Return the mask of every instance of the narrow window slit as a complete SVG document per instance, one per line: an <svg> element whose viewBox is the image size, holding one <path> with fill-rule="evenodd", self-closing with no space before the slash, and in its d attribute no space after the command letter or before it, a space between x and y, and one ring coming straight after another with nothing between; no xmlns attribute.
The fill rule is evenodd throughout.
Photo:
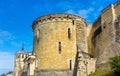
<svg viewBox="0 0 120 76"><path fill-rule="evenodd" d="M69 27L68 29L68 37L70 40L71 36L71 31Z"/></svg>
<svg viewBox="0 0 120 76"><path fill-rule="evenodd" d="M75 25L75 21L74 20L72 21L73 25Z"/></svg>
<svg viewBox="0 0 120 76"><path fill-rule="evenodd" d="M72 70L72 60L69 60L69 69Z"/></svg>
<svg viewBox="0 0 120 76"><path fill-rule="evenodd" d="M61 48L61 42L58 43L59 47L58 45L59 54L61 54L62 49Z"/></svg>

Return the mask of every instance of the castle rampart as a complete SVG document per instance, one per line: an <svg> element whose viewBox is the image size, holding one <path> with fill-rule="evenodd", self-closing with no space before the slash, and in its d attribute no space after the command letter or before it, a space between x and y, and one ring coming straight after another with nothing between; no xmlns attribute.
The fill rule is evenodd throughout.
<svg viewBox="0 0 120 76"><path fill-rule="evenodd" d="M117 49L119 49L119 45L120 44L116 43L116 39L118 40L118 36L117 38L115 37L119 35L120 34L116 34L116 27L115 29L116 24L115 23L116 20L120 14L120 2L117 2L117 3L109 5L108 7L103 10L100 16L97 21L93 24L92 32L93 32L92 38L93 38L92 40L94 52L95 54L96 59L97 57L96 66L97 70L100 69L108 69L109 67L108 62L109 58L113 57L117 55L118 55L120 50ZM96 27L99 27L97 30ZM116 26L118 27L120 26L118 25ZM95 36L95 32L97 32L96 34ZM96 31L93 31L94 30Z"/></svg>

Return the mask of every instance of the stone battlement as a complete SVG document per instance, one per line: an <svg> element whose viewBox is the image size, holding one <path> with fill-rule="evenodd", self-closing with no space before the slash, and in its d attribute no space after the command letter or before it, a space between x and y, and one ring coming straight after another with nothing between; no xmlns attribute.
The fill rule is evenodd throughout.
<svg viewBox="0 0 120 76"><path fill-rule="evenodd" d="M37 23L38 25L38 22L43 23L45 21L52 20L55 19L55 20L59 19L63 20L64 19L69 19L67 20L71 19L72 20L79 19L84 22L85 22L85 20L79 16L71 14L67 14L63 13L65 14L50 14L43 16L42 16L38 18L34 21L33 22L32 27L34 28ZM45 22L45 23L46 23L47 22Z"/></svg>
<svg viewBox="0 0 120 76"><path fill-rule="evenodd" d="M115 3L114 6L114 7L118 7L116 6L120 5L120 1L119 1Z"/></svg>
<svg viewBox="0 0 120 76"><path fill-rule="evenodd" d="M117 2L113 4L108 5L107 7L102 10L102 13L106 12L106 11L111 9L113 5L114 7L114 8L118 6L119 4L120 6L120 1Z"/></svg>

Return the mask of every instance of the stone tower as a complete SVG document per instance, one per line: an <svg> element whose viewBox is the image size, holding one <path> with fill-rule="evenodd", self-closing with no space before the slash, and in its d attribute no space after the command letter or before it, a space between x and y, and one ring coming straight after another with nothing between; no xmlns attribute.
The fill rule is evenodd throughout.
<svg viewBox="0 0 120 76"><path fill-rule="evenodd" d="M17 52L15 58L15 65L14 72L15 70L14 76L21 76L22 71L23 72L24 67L25 63L24 65L24 60L26 57L26 53L24 51L24 47L22 47L21 51Z"/></svg>
<svg viewBox="0 0 120 76"><path fill-rule="evenodd" d="M52 14L44 16L38 18L33 22L34 40L34 51L32 52L35 52L38 63L38 68L40 71L56 70L60 71L61 70L72 70L74 68L75 58L77 51L77 47L81 49L82 51L87 52L86 31L85 32L86 28L87 24L86 24L85 20L78 16L70 14Z"/></svg>

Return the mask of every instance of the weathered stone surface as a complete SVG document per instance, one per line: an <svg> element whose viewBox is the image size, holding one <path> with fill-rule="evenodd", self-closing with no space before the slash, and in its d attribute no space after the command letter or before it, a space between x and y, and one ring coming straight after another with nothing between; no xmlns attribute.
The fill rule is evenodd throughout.
<svg viewBox="0 0 120 76"><path fill-rule="evenodd" d="M85 20L78 16L70 14L53 14L49 15L43 16L37 19L33 22L34 40L34 44L33 53L29 53L25 54L27 55L25 59L22 60L23 64L24 62L23 68L24 67L20 72L15 72L20 75L14 75L17 76L21 75L34 76L74 76L85 76L90 73L95 71L95 59L91 58L91 56L87 57L83 57L88 53L88 43L87 45L88 39L88 35L90 31L89 28L86 27L88 26L85 21ZM85 53L84 54L81 62L79 59L78 50L78 49ZM19 69L21 67L15 67ZM68 69L66 70L60 70L62 69ZM20 59L22 58L18 58L18 60ZM23 65L22 64L18 64L21 65ZM81 69L78 68L80 67ZM19 63L18 61L17 63ZM92 67L91 65L92 63ZM37 70L38 69L40 70Z"/></svg>
<svg viewBox="0 0 120 76"><path fill-rule="evenodd" d="M22 73L24 69L24 60L26 57L26 53L22 51L17 53L16 52L15 62L15 66L14 71L15 69L14 73L15 71L14 76L20 76Z"/></svg>
<svg viewBox="0 0 120 76"><path fill-rule="evenodd" d="M74 72L67 70L45 70L43 71L39 70L36 74L36 76L72 76L73 74L72 73Z"/></svg>
<svg viewBox="0 0 120 76"><path fill-rule="evenodd" d="M77 51L76 50L76 45L79 44L80 44L81 49L85 50L86 52L86 47L85 32L86 24L84 20L80 17L74 15L68 14L51 14L53 15L49 15L41 17L36 20L35 21L33 26L34 34L34 52L35 52L38 59L38 65L39 69L69 69L70 67L70 60L72 60L72 68L73 68L75 60L75 56ZM42 23L41 21L42 19ZM37 24L36 22L37 20ZM59 44L60 42L60 46Z"/></svg>
<svg viewBox="0 0 120 76"><path fill-rule="evenodd" d="M118 17L120 14L120 2L117 3L113 5L113 4L103 10L102 13L98 19L93 25L92 32L93 36L92 34L92 41L91 43L93 44L92 48L94 49L93 56L97 58L96 67L97 70L102 69L109 69L109 63L108 65L109 58L113 57L120 54L120 49L119 45L120 47L119 41L120 41L119 37L120 39L120 33L119 35L120 31L119 32L120 28L120 24L119 17Z"/></svg>

